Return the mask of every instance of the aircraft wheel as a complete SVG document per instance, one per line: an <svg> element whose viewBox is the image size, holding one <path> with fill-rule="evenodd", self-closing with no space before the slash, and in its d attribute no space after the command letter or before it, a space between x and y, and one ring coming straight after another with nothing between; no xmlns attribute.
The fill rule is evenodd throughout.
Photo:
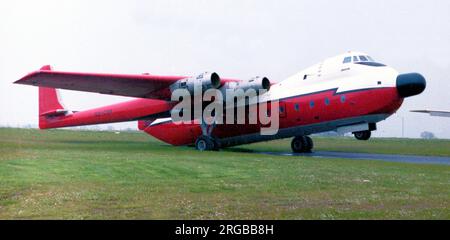
<svg viewBox="0 0 450 240"><path fill-rule="evenodd" d="M305 136L305 140L306 144L305 152L311 152L314 146L313 141L309 136Z"/></svg>
<svg viewBox="0 0 450 240"><path fill-rule="evenodd" d="M363 131L355 132L353 133L356 139L359 140L368 140L371 136L371 131L365 130L367 131Z"/></svg>
<svg viewBox="0 0 450 240"><path fill-rule="evenodd" d="M307 152L308 150L308 141L306 137L304 136L297 136L293 138L291 144L292 151L295 153L300 153Z"/></svg>
<svg viewBox="0 0 450 240"><path fill-rule="evenodd" d="M304 147L302 136L296 136L298 137L294 137L291 142L291 148L294 153L299 153L303 152L303 145Z"/></svg>
<svg viewBox="0 0 450 240"><path fill-rule="evenodd" d="M309 153L313 149L314 143L313 145L313 140L308 136L296 136L298 137L294 137L291 143L291 147L293 152L296 153Z"/></svg>
<svg viewBox="0 0 450 240"><path fill-rule="evenodd" d="M195 145L196 149L200 151L209 151L214 149L215 147L214 140L209 137L205 136L201 136L196 140Z"/></svg>

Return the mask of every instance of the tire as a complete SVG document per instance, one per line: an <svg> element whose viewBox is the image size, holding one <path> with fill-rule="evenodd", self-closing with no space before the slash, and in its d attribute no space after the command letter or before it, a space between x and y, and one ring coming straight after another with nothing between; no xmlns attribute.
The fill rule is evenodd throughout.
<svg viewBox="0 0 450 240"><path fill-rule="evenodd" d="M291 144L292 151L295 153L310 153L314 146L313 141L309 136L297 136L293 138Z"/></svg>
<svg viewBox="0 0 450 240"><path fill-rule="evenodd" d="M293 138L291 142L291 148L294 153L303 153L305 150L307 146L306 147L306 142L304 136L297 136Z"/></svg>
<svg viewBox="0 0 450 240"><path fill-rule="evenodd" d="M200 151L207 151L214 150L215 146L214 141L210 138L205 136L201 136L196 140L195 144L195 148Z"/></svg>
<svg viewBox="0 0 450 240"><path fill-rule="evenodd" d="M294 137L291 142L291 146L292 152L297 153L302 153L304 149L304 145L302 137Z"/></svg>
<svg viewBox="0 0 450 240"><path fill-rule="evenodd" d="M356 139L358 140L362 140L366 141L366 140L370 139L371 135L371 131L358 131L360 132L355 132L353 133Z"/></svg>
<svg viewBox="0 0 450 240"><path fill-rule="evenodd" d="M314 146L313 140L308 136L303 137L305 138L305 144L306 142L305 146L306 144L305 148L305 152L309 152L308 153L312 152L312 150Z"/></svg>

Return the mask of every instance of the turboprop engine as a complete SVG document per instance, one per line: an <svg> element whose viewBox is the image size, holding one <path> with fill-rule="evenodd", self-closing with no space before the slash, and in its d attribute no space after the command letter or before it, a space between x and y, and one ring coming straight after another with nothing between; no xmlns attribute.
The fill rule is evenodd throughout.
<svg viewBox="0 0 450 240"><path fill-rule="evenodd" d="M259 94L259 90L264 90L268 91L270 88L271 84L268 78L266 77L261 77L257 76L249 80L245 80L237 82L229 82L222 88L227 89L234 89L238 90L239 89L244 91L244 92L250 89L251 89L255 90L257 94Z"/></svg>
<svg viewBox="0 0 450 240"><path fill-rule="evenodd" d="M214 72L204 72L204 73L197 75L199 76L190 77L179 80L171 85L170 88L172 94L175 90L180 89L184 89L188 90L191 95L194 95L194 90L195 86L201 86L201 93L209 89L218 89L221 85L221 80L218 74Z"/></svg>
<svg viewBox="0 0 450 240"><path fill-rule="evenodd" d="M253 102L256 103L258 100L258 96L263 94L269 90L271 85L270 80L266 77L261 77L257 76L249 80L245 80L233 82L226 82L220 89L224 97L222 101L229 102L235 102L235 99L244 100L244 102L238 101L237 105L248 105ZM251 89L253 91L247 91Z"/></svg>

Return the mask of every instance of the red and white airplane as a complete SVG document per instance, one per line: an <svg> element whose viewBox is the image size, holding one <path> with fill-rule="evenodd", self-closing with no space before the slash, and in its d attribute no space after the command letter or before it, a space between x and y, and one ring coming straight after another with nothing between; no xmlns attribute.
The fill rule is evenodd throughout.
<svg viewBox="0 0 450 240"><path fill-rule="evenodd" d="M270 84L267 78L257 77L247 81L221 78L215 73L205 73L196 77L174 76L105 74L53 71L49 65L24 77L14 83L39 86L39 128L44 129L129 121L137 121L139 129L163 141L173 145L193 145L200 150L209 150L248 143L293 137L291 147L294 152L310 152L314 144L308 135L328 131L336 131L340 133L352 132L358 140L370 139L371 131L376 130L376 123L385 119L394 113L401 105L404 98L419 94L426 88L426 82L423 76L417 73L400 74L392 68L375 61L365 53L357 52L348 52L341 55L327 59L293 75L281 82ZM195 119L189 122L178 123L172 121L170 112L178 102L170 100L174 89L191 89L194 83L199 83L205 88L221 89L242 87L268 90L263 97L266 101L279 101L279 129L276 134L270 135L260 134L263 124L225 124L209 125L207 130ZM64 89L132 97L137 99L121 103L83 111L70 111L63 106L55 89Z"/></svg>

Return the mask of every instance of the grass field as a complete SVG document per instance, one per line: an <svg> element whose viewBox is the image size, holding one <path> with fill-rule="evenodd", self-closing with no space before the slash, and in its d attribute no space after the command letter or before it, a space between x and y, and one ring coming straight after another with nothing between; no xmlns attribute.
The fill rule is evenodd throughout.
<svg viewBox="0 0 450 240"><path fill-rule="evenodd" d="M289 151L289 140L283 140L237 147L217 152L199 152L187 147L171 147L142 133L82 132L59 130L46 131L18 129L0 129L0 219L235 219L450 219L450 166L382 162L267 155L254 153L250 151ZM450 156L450 141L436 140L431 141L391 139L376 139L364 142L346 138L315 138L316 149L323 150L374 152Z"/></svg>

